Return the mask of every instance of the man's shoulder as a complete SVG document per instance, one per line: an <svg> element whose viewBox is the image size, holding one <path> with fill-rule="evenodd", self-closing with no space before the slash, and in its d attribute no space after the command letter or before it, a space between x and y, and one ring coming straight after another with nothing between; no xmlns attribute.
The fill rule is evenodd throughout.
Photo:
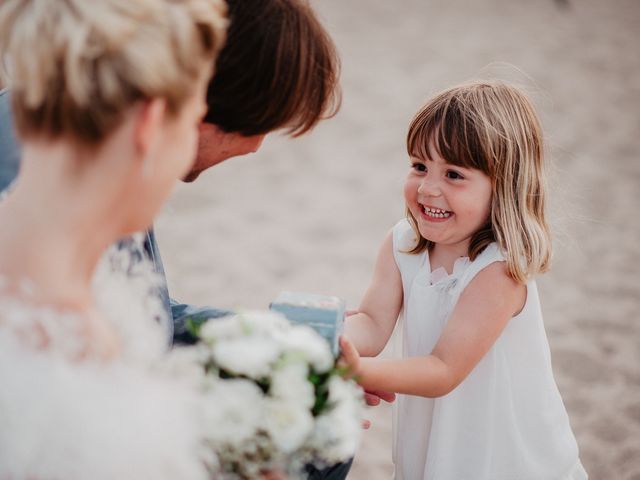
<svg viewBox="0 0 640 480"><path fill-rule="evenodd" d="M20 147L13 129L11 108L10 105L10 93L8 89L4 89L0 91L0 191L4 190L14 179L18 172L20 153Z"/></svg>
<svg viewBox="0 0 640 480"><path fill-rule="evenodd" d="M11 127L12 120L12 116L10 102L10 98L11 98L9 89L0 89L0 126L2 126L4 132L5 127Z"/></svg>

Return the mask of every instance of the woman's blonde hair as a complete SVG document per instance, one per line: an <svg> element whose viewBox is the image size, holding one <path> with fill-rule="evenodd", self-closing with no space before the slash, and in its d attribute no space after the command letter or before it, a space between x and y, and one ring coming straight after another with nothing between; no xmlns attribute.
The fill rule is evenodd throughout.
<svg viewBox="0 0 640 480"><path fill-rule="evenodd" d="M225 8L221 0L2 0L0 7L0 58L11 94L14 123L19 136L23 138L39 137L54 138L69 136L87 145L96 145L117 127L125 111L138 101L156 98L164 99L171 114L177 113L181 105L192 93L195 79L214 63L215 57L222 46L226 27Z"/></svg>
<svg viewBox="0 0 640 480"><path fill-rule="evenodd" d="M490 217L486 225L472 236L468 254L472 261L494 240L505 254L509 274L514 279L523 283L533 275L548 270L551 256L551 242L549 228L545 219L545 172L541 126L531 101L522 91L506 83L492 81L471 83L451 88L437 95L421 108L411 121L407 138L407 149L410 156L430 160L430 146L450 164L481 170L492 180L492 200ZM408 219L419 240L410 253L419 253L433 247L433 243L420 236L415 218L407 211Z"/></svg>

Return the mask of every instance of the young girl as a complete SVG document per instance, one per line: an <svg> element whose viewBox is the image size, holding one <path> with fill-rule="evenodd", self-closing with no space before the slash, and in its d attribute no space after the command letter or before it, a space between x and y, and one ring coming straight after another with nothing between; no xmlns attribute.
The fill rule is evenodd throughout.
<svg viewBox="0 0 640 480"><path fill-rule="evenodd" d="M394 414L394 458L396 479L455 480L580 480L588 478L579 460L577 445L552 373L550 357L534 275L548 270L551 253L549 229L545 219L544 161L541 128L530 101L522 92L507 84L478 82L446 90L422 107L410 124L407 142L410 166L404 189L408 217L391 229L381 248L371 284L356 315L348 318L342 343L345 359L353 366L362 386L368 390L384 390L400 393ZM402 323L403 359L359 358L377 356L389 338L399 315Z"/></svg>

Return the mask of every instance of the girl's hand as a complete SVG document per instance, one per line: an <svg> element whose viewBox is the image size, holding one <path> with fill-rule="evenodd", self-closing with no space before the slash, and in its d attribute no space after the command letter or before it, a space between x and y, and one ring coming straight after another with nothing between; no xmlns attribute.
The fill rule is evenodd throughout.
<svg viewBox="0 0 640 480"><path fill-rule="evenodd" d="M340 363L348 367L350 376L353 377L357 377L360 373L360 356L357 350L351 341L345 336L341 335L339 340L341 351Z"/></svg>
<svg viewBox="0 0 640 480"><path fill-rule="evenodd" d="M364 398L367 406L378 406L382 400L390 403L394 402L396 397L395 393L391 392L387 392L379 390L364 390ZM369 429L371 426L371 421L365 418L362 423L362 429Z"/></svg>
<svg viewBox="0 0 640 480"><path fill-rule="evenodd" d="M395 393L391 392L387 392L379 390L365 390L365 401L368 406L375 406L379 405L381 400L383 400L388 403L392 403L395 401L396 397Z"/></svg>

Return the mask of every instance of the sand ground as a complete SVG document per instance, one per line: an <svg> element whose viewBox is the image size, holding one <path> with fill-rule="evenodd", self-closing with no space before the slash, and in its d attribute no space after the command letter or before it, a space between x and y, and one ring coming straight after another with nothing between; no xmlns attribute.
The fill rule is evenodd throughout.
<svg viewBox="0 0 640 480"><path fill-rule="evenodd" d="M309 135L293 141L277 136L267 139L261 152L220 165L192 185L179 187L156 225L173 295L183 301L227 307L265 307L280 290L287 289L340 295L356 308L369 279L377 249L386 231L403 215L401 188L407 165L403 141L409 119L424 99L439 89L475 77L496 77L520 82L533 96L542 116L552 162L552 216L555 238L554 267L539 282L557 382L565 401L587 470L593 480L640 480L640 246L640 156L640 1L574 0L567 9L550 0L483 0L472 2L457 0L314 0L315 5L336 42L342 58L344 100L341 112ZM370 412L375 425L367 432L350 477L354 480L389 478L392 471L390 453L390 408L380 407Z"/></svg>

